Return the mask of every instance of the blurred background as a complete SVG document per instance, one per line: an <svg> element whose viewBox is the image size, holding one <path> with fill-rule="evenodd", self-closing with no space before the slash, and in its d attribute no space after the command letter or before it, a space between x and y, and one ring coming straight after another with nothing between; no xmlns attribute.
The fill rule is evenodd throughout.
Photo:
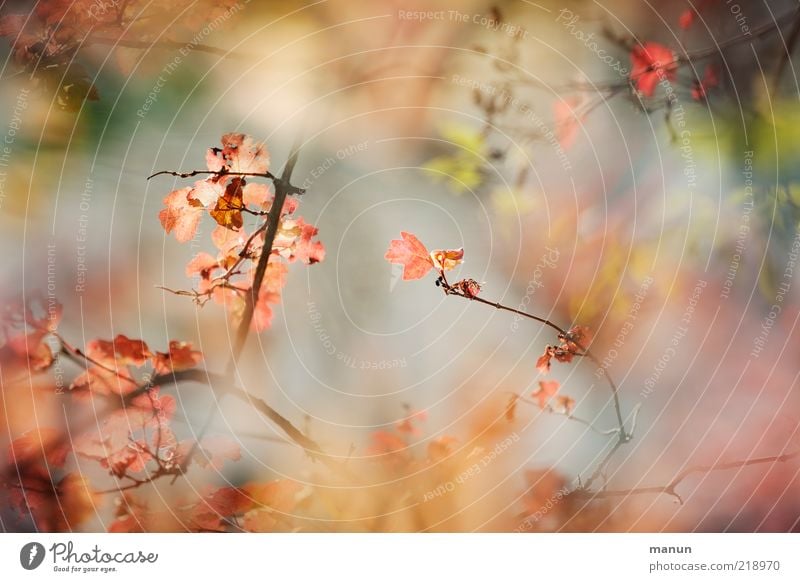
<svg viewBox="0 0 800 582"><path fill-rule="evenodd" d="M278 479L300 484L271 529L314 531L796 531L800 526L800 458L691 473L671 494L633 493L592 500L577 494L615 442L616 419L604 373L615 380L631 441L618 449L592 487L618 491L666 485L689 468L791 454L800 448L797 350L800 178L797 174L798 80L790 54L800 26L795 2L469 2L225 2L97 2L59 3L6 2L0 8L3 48L0 168L3 295L8 298L40 291L64 304L60 333L78 346L123 334L163 351L171 339L190 341L205 355L203 366L221 372L230 356L237 321L212 302L202 308L161 288L191 289L184 267L199 251L214 252L207 216L193 241L180 245L158 222L164 196L192 181L166 176L146 180L154 171L205 169L205 152L229 132L243 132L266 144L277 173L297 138L302 146L292 182L305 188L298 213L318 228L327 258L314 266L292 265L270 330L250 337L236 379L352 467L350 476L332 475L244 402L216 398L208 386L188 384L168 389L178 400L172 429L187 438L199 433L212 407L211 432L237 441L242 460L155 481L125 494L91 494L92 511L68 528L102 532L133 502L148 504L149 530L196 530L169 507L217 488ZM574 418L536 407L537 357L557 339L551 329L483 305L444 295L430 277L407 283L383 255L402 230L412 232L430 249L464 247L464 262L453 276L482 282L482 297L550 319L562 327L588 325L601 369L586 358L554 365L550 375L575 402ZM69 427L73 401L53 389L55 372L18 376L4 366L0 441L5 445L34 427ZM674 52L675 65L645 68L639 75L661 74L652 95L632 76L634 47L653 42ZM66 461L99 491L116 485L106 469L77 456ZM4 530L37 530L36 517L13 508L6 491L1 515ZM55 373L67 384L82 370L60 360ZM526 397L511 410L512 394Z"/></svg>

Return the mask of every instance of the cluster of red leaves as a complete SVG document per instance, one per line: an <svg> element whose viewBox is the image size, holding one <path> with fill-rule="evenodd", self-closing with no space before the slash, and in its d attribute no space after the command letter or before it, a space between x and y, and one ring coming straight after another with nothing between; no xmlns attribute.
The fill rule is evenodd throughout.
<svg viewBox="0 0 800 582"><path fill-rule="evenodd" d="M631 79L640 93L646 97L652 97L659 82L663 80L671 82L675 80L678 68L676 56L670 48L655 42L644 42L646 43L634 46L630 54L631 66Z"/></svg>
<svg viewBox="0 0 800 582"><path fill-rule="evenodd" d="M198 253L186 267L187 276L200 278L195 295L201 304L210 299L225 306L230 312L238 316L243 311L246 298L252 287L257 263L263 252L271 252L267 268L254 310L252 328L259 332L269 327L272 319L271 305L279 304L287 273L287 263L300 262L309 265L322 261L325 256L324 245L315 239L319 229L294 216L299 204L295 198L287 198L281 211L279 227L271 249L264 249L264 229L260 228L249 234L244 230L244 213L262 217L269 213L275 193L265 184L248 182L248 178L236 173L255 174L267 177L270 157L266 147L243 134L231 133L222 137L222 147L209 148L206 155L206 163L211 175L191 186L173 191L164 198L165 207L158 216L167 234L173 231L178 241L185 242L195 237L201 217L207 212L217 225L210 236L218 252L215 256L205 252Z"/></svg>
<svg viewBox="0 0 800 582"><path fill-rule="evenodd" d="M679 63L676 55L670 48L655 42L647 42L633 48L630 55L632 64L631 79L640 94L646 97L653 97L656 87L662 80L672 82L676 79ZM708 64L705 69L702 79L698 78L693 81L691 87L691 98L696 101L704 101L707 97L709 90L719 86L719 79L717 68L712 64ZM694 11L687 11L685 15L694 14ZM687 15L681 20L690 20Z"/></svg>
<svg viewBox="0 0 800 582"><path fill-rule="evenodd" d="M204 1L205 6L200 6L196 0L172 0L156 4L145 0L112 1L108 0L38 0L27 10L11 9L0 16L0 37L8 37L16 64L30 72L32 78L57 94L59 105L67 109L77 109L86 100L97 100L99 95L92 81L93 76L76 58L76 53L100 40L105 44L117 43L123 47L131 40L133 46L166 39L177 40L175 33L182 34L201 28L235 5L234 0ZM161 25L165 22L181 23L167 30Z"/></svg>
<svg viewBox="0 0 800 582"><path fill-rule="evenodd" d="M85 478L78 472L69 472L60 477L56 475L65 464L69 451L69 445L59 440L59 431L47 428L37 428L22 435L10 443L8 454L9 461L20 468L14 478L4 483L8 487L10 504L20 515L31 519L39 531L70 531L88 519L94 510L96 501L94 493Z"/></svg>
<svg viewBox="0 0 800 582"><path fill-rule="evenodd" d="M403 280L410 280L420 279L433 269L440 272L450 270L462 262L464 253L463 249L451 250L437 250L429 252L423 243L413 234L406 232L401 232L401 239L392 240L389 248L385 254L385 259L391 263L403 265Z"/></svg>
<svg viewBox="0 0 800 582"><path fill-rule="evenodd" d="M558 362L567 363L571 362L576 355L582 355L586 350L591 341L591 334L588 328L584 326L574 326L565 333L558 335L559 345L547 345L544 352L537 361L536 366L541 373L548 373L551 368L551 361L554 357Z"/></svg>
<svg viewBox="0 0 800 582"><path fill-rule="evenodd" d="M191 440L178 441L168 425L177 405L171 395L159 395L159 389L154 386L143 392L139 389L142 383L133 376L132 369L139 369L149 363L154 374L168 374L196 367L204 357L187 342L171 341L167 352L152 352L144 341L131 339L119 334L113 341L95 340L88 343L86 351L87 360L91 362L86 371L75 379L70 387L72 394L80 399L92 399L98 397L125 397L136 391L142 392L130 400L128 405L107 415L97 429L79 437L75 444L75 451L82 456L96 460L115 477L131 476L147 471L149 462L155 461L156 470L167 471L182 468L187 455L195 446L200 449L192 457L200 466L220 469L225 459L238 460L240 456L238 445L227 438L211 436L205 438L198 444Z"/></svg>
<svg viewBox="0 0 800 582"><path fill-rule="evenodd" d="M9 371L39 372L51 366L54 361L54 355L45 338L55 332L63 311L62 306L56 302L46 300L39 294L26 299L18 299L5 302L0 317L0 368L5 376L9 377Z"/></svg>
<svg viewBox="0 0 800 582"><path fill-rule="evenodd" d="M63 471L70 452L97 462L119 483L120 478L142 483L151 475L176 474L185 470L188 453L199 466L219 470L226 460L240 459L239 445L223 436L207 436L198 443L190 439L179 441L169 427L177 404L172 396L159 394L159 388L146 379L137 378L149 364L149 374L171 374L197 366L204 357L187 342L171 341L167 352L152 351L144 341L119 335L112 340L92 340L82 354L88 368L70 384L70 393L78 404L85 403L84 411L74 407L72 414L76 416L103 411L94 427L86 432L66 437L57 429L40 427L15 438L10 444L8 458L10 465L17 468L15 476L3 483L9 489L12 506L33 520L37 528L44 531L69 531L89 518L95 510L96 496L88 482L80 473ZM4 321L6 330L9 321L30 325L36 330L24 336L52 332L60 314L60 309L47 320L31 311L30 302L24 307L8 308ZM37 363L37 370L51 363L53 356L48 347L46 355L38 348L15 355ZM104 403L97 407L96 399ZM22 342L30 347L33 342Z"/></svg>
<svg viewBox="0 0 800 582"><path fill-rule="evenodd" d="M550 373L552 358L559 362L568 363L572 361L574 357L585 354L591 341L591 334L588 328L584 326L574 326L566 332L558 335L559 345L547 345L544 352L538 359L536 365L537 370L543 374ZM539 387L531 394L541 409L549 409L569 416L574 409L575 401L571 397L558 394L560 387L559 382L550 380L539 381Z"/></svg>
<svg viewBox="0 0 800 582"><path fill-rule="evenodd" d="M178 521L168 529L175 529L175 524L190 531L231 531L266 532L294 530L293 514L303 498L304 486L292 480L276 480L264 483L249 483L239 487L224 487L208 491L195 501L172 509L169 513L152 511L145 502L129 492L118 500L115 518L109 528L109 532L126 533L135 533L159 530L158 523Z"/></svg>

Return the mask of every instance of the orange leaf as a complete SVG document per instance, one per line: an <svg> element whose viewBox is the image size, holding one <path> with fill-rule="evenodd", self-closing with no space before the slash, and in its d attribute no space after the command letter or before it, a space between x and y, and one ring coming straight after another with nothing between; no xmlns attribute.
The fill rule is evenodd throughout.
<svg viewBox="0 0 800 582"><path fill-rule="evenodd" d="M165 197L163 202L167 206L159 214L160 221L167 234L174 231L176 239L180 242L186 242L194 238L201 217L204 210L201 204L188 198L192 188L187 187L172 192Z"/></svg>
<svg viewBox="0 0 800 582"><path fill-rule="evenodd" d="M631 78L641 94L647 97L652 97L658 84L662 79L672 81L676 78L678 65L675 61L675 55L672 50L661 44L654 42L647 42L642 45L633 46L630 56L632 65Z"/></svg>
<svg viewBox="0 0 800 582"><path fill-rule="evenodd" d="M242 197L243 195L242 187L244 180L240 178L234 178L227 186L223 195L217 199L216 206L208 212L214 220L220 225L231 230L237 231L243 227L243 219L241 210L244 206Z"/></svg>
<svg viewBox="0 0 800 582"><path fill-rule="evenodd" d="M406 232L401 232L402 239L396 239L391 241L390 246L385 255L385 259L391 263L401 264L404 268L403 275L403 280L410 280L419 279L426 275L434 266L433 261L427 249L413 234Z"/></svg>

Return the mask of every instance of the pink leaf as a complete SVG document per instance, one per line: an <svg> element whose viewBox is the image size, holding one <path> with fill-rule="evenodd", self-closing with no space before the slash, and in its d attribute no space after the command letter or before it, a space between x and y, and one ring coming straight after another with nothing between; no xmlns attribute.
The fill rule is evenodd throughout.
<svg viewBox="0 0 800 582"><path fill-rule="evenodd" d="M159 214L159 218L163 227L168 234L174 231L176 239L180 242L186 242L194 238L204 209L201 205L188 199L189 194L193 188L183 188L172 192L165 197L163 202L166 206Z"/></svg>
<svg viewBox="0 0 800 582"><path fill-rule="evenodd" d="M434 266L433 261L426 247L413 234L406 232L401 232L402 239L396 239L391 241L390 246L385 255L385 259L391 263L402 264L404 269L403 274L403 280L410 280L419 279L426 275Z"/></svg>

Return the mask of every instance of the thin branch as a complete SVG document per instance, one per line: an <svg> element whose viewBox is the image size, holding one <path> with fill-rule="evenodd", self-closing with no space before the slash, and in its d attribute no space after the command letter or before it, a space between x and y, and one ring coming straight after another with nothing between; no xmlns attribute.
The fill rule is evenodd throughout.
<svg viewBox="0 0 800 582"><path fill-rule="evenodd" d="M252 286L246 302L242 319L239 325L228 370L230 372L237 362L240 356L248 335L255 307L271 255L274 242L280 222L280 218L286 198L293 190L290 180L299 155L300 140L298 139L285 165L280 179L272 178L275 185L275 195L269 213L265 222L266 226L265 238L262 252L256 267Z"/></svg>
<svg viewBox="0 0 800 582"><path fill-rule="evenodd" d="M597 434L603 436L615 435L619 433L619 428L605 429L606 430L598 428L589 421L580 417L574 416L572 413L560 412L549 405L544 408L541 408L538 403L524 397L524 396L514 393L512 393L515 398L515 400L532 406L544 412L576 422L585 426Z"/></svg>
<svg viewBox="0 0 800 582"><path fill-rule="evenodd" d="M299 155L300 139L298 138L285 165L280 178L268 171L263 173L196 170L187 172L167 171L160 171L148 176L148 180L160 175L168 175L184 178L201 175L262 177L271 180L275 187L275 194L270 209L264 222L248 239L235 264L228 269L227 277L248 255L250 245L260 233L264 232L264 242L254 275L252 286L246 296L245 309L238 327L231 356L226 368L225 377L231 376L240 357L247 339L259 293L265 276L280 222L281 214L287 196L304 194L304 189L293 186L290 180ZM303 448L309 456L322 462L333 469L342 470L342 466L321 450L318 444L304 434L264 401L239 388L227 388L225 393L229 393L248 403L280 427L289 438ZM186 456L184 464L188 464L197 448L197 444L211 423L214 412L212 408L198 438Z"/></svg>
<svg viewBox="0 0 800 582"><path fill-rule="evenodd" d="M538 322L543 324L557 331L560 336L566 335L567 331L551 321L547 319L513 308L504 305L498 302L493 302L477 296L464 294L449 284L443 271L440 271L441 279L441 284L446 295L456 296L486 305L496 309L511 312ZM603 374L611 389L613 402L619 430L619 435L620 441L625 442L629 441L629 435L626 433L619 399L618 388L616 384L607 373ZM589 349L581 345L584 353L574 353L573 356L583 356L587 357L600 368L602 366L600 362Z"/></svg>
<svg viewBox="0 0 800 582"><path fill-rule="evenodd" d="M683 500L676 490L677 486L688 477L696 473L707 474L713 472L733 469L753 465L781 462L785 462L794 458L800 457L800 450L792 453L774 456L753 458L741 461L726 462L709 465L699 465L690 467L681 472L669 484L662 486L655 486L618 490L589 491L587 486L575 490L572 494L593 499L603 499L617 497L626 497L631 495L648 494L666 494L675 497L678 502L682 504Z"/></svg>
<svg viewBox="0 0 800 582"><path fill-rule="evenodd" d="M260 177L276 181L278 178L268 171L262 173L246 172L213 171L209 170L194 170L186 172L182 172L170 170L163 170L152 174L146 178L148 180L161 175L167 175L182 178L194 177L200 175L214 175L219 177L226 176Z"/></svg>
<svg viewBox="0 0 800 582"><path fill-rule="evenodd" d="M329 467L341 471L343 467L330 456L323 452L319 445L300 431L287 419L261 399L254 396L245 390L230 384L231 380L228 376L214 373L204 370L195 368L155 375L146 383L140 385L134 390L116 400L110 400L111 404L93 416L74 426L66 429L56 438L52 442L44 443L43 449L49 450L69 445L73 433L83 433L113 412L125 409L137 398L157 386L165 387L183 382L193 382L209 386L220 396L228 393L250 404L259 412L277 425L286 435L291 440L305 450L307 454L313 458L321 461ZM30 465L41 460L37 454L21 459L14 459L8 469L19 474Z"/></svg>

